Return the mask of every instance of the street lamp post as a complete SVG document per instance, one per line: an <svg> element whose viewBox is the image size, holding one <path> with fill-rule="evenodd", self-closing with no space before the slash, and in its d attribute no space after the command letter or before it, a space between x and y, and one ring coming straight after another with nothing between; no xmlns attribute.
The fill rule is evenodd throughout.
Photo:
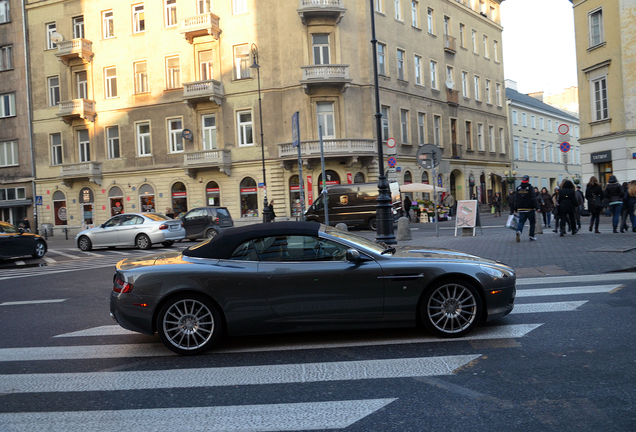
<svg viewBox="0 0 636 432"><path fill-rule="evenodd" d="M376 242L388 244L397 244L393 228L392 201L390 194L389 184L385 174L382 141L381 111L379 95L379 84L377 58L377 42L375 31L374 0L370 0L371 25L372 35L373 56L374 78L376 114L375 113L379 169L378 184L379 195L377 200L376 213L377 231L376 238Z"/></svg>
<svg viewBox="0 0 636 432"><path fill-rule="evenodd" d="M254 42L251 46L251 50L253 59L253 63L249 68L256 69L257 73L258 89L259 115L262 161L263 183L263 194L264 198L263 207L263 223L271 222L271 215L268 203L267 197L266 174L265 162L264 147L263 132L262 109L260 78L260 68L257 45Z"/></svg>

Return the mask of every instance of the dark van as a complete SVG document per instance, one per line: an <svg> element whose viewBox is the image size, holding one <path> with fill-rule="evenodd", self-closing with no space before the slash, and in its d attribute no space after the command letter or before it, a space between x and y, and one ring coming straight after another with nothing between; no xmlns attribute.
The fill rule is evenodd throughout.
<svg viewBox="0 0 636 432"><path fill-rule="evenodd" d="M334 225L344 222L348 226L366 226L373 230L377 229L376 213L377 199L379 194L377 181L372 183L361 183L327 186L329 224ZM322 193L305 212L306 221L325 222L324 207L324 196ZM401 200L399 188L399 183L389 183L393 206L393 215L395 224L401 213Z"/></svg>
<svg viewBox="0 0 636 432"><path fill-rule="evenodd" d="M201 207L195 208L186 213L181 219L186 232L185 237L189 239L206 238L211 238L215 236L225 229L233 226L233 221L229 212L226 207L215 207Z"/></svg>

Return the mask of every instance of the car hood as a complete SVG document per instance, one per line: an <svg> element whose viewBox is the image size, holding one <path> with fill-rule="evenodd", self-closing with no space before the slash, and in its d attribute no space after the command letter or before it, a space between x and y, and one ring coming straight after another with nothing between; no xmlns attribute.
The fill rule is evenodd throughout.
<svg viewBox="0 0 636 432"><path fill-rule="evenodd" d="M396 248L396 253L392 256L403 258L422 258L438 260L453 261L471 261L492 264L502 264L499 262L470 254L442 248L434 248L411 246L401 246Z"/></svg>
<svg viewBox="0 0 636 432"><path fill-rule="evenodd" d="M183 254L178 251L172 252L164 252L140 257L128 258L118 262L117 267L118 270L127 270L151 266L157 265L176 264L192 264L183 260Z"/></svg>

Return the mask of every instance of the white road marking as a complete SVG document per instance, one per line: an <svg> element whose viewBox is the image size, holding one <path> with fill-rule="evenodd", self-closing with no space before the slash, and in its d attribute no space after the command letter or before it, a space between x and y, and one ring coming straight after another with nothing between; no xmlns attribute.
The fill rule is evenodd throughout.
<svg viewBox="0 0 636 432"><path fill-rule="evenodd" d="M35 412L0 414L0 422L5 432L33 430L45 430L51 432L82 432L96 430L103 430L106 424L109 430L128 430L132 428L139 431L162 430L213 432L228 432L285 431L331 429L343 429L397 400L396 398L380 399L280 404L179 408L166 408L122 410L59 412L39 413Z"/></svg>
<svg viewBox="0 0 636 432"><path fill-rule="evenodd" d="M42 257L42 258L45 262L53 264L53 263L57 263L58 261L52 258L46 257Z"/></svg>
<svg viewBox="0 0 636 432"><path fill-rule="evenodd" d="M91 328L84 330L53 336L59 338L71 337L104 336L139 334L139 333L130 331L125 329L118 325L110 325L106 326L103 326Z"/></svg>
<svg viewBox="0 0 636 432"><path fill-rule="evenodd" d="M48 253L51 253L60 255L65 256L69 258L76 259L81 259L82 257L65 253L66 252L62 252L56 249L48 249Z"/></svg>
<svg viewBox="0 0 636 432"><path fill-rule="evenodd" d="M585 301L557 302L525 304L515 304L514 308L511 314L524 314L531 313L554 312L563 312L576 310L579 307L588 302L587 300Z"/></svg>
<svg viewBox="0 0 636 432"><path fill-rule="evenodd" d="M548 288L526 289L518 289L516 293L516 298L541 296L564 295L589 294L598 293L606 293L620 287L622 285L598 285L596 286L584 286L566 287Z"/></svg>
<svg viewBox="0 0 636 432"><path fill-rule="evenodd" d="M18 301L6 302L0 303L0 306L4 306L25 305L36 304L57 303L63 302L69 299L51 299L49 300L42 300L22 301Z"/></svg>
<svg viewBox="0 0 636 432"><path fill-rule="evenodd" d="M0 393L9 394L30 393L112 391L233 386L280 384L417 377L428 376L452 375L455 370L480 357L480 354L450 356L354 361L311 363L253 366L164 370L142 371L74 373L34 374L18 374L0 375Z"/></svg>
<svg viewBox="0 0 636 432"><path fill-rule="evenodd" d="M636 280L636 272L626 272L624 273L613 273L589 275L563 276L547 277L517 278L516 282L517 286L528 285L555 284L561 283L566 284L579 282L588 283L600 282L604 283L627 280Z"/></svg>
<svg viewBox="0 0 636 432"><path fill-rule="evenodd" d="M25 261L20 260L16 260L15 259L14 264L18 266L22 266L26 265Z"/></svg>

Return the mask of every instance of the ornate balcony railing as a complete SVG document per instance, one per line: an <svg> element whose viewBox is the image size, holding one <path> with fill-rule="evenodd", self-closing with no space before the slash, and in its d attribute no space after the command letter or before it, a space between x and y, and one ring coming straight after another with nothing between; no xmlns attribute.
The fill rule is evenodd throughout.
<svg viewBox="0 0 636 432"><path fill-rule="evenodd" d="M325 156L370 156L378 154L375 140L371 139L323 139L323 147ZM320 144L319 140L301 141L301 153L302 157L320 157ZM279 158L297 157L298 153L297 149L290 143L279 144Z"/></svg>
<svg viewBox="0 0 636 432"><path fill-rule="evenodd" d="M209 100L220 106L224 97L224 90L221 82L214 80L207 80L203 81L183 83L183 94L182 99L192 106L197 102L203 100Z"/></svg>
<svg viewBox="0 0 636 432"><path fill-rule="evenodd" d="M461 159L462 157L462 145L458 144L451 144L451 157L455 159Z"/></svg>
<svg viewBox="0 0 636 432"><path fill-rule="evenodd" d="M218 40L222 31L220 27L220 18L216 15L212 13L205 13L181 19L179 26L179 31L189 43L193 43L193 39L196 37L211 35L213 38Z"/></svg>
<svg viewBox="0 0 636 432"><path fill-rule="evenodd" d="M344 0L299 0L299 5L298 12L303 24L307 24L307 20L314 18L328 18L332 20L334 24L338 24L341 20L346 10L344 6Z"/></svg>
<svg viewBox="0 0 636 432"><path fill-rule="evenodd" d="M74 117L78 117L83 119L87 119L94 122L96 113L95 110L95 102L91 100L81 99L73 99L75 100L61 102L59 106L59 111L55 114L69 124Z"/></svg>
<svg viewBox="0 0 636 432"><path fill-rule="evenodd" d="M217 168L222 172L229 176L230 175L231 161L231 151L226 149L214 149L210 150L206 150L183 153L184 158L183 165L186 172L190 177L195 178L196 176L196 171L208 168Z"/></svg>
<svg viewBox="0 0 636 432"><path fill-rule="evenodd" d="M87 178L92 182L98 185L101 185L102 175L102 163L89 161L90 162L73 163L63 164L60 168L60 176L62 181L68 186L72 185L72 181Z"/></svg>
<svg viewBox="0 0 636 432"><path fill-rule="evenodd" d="M300 81L307 93L310 86L331 86L335 85L339 87L342 92L344 92L352 80L349 76L349 65L333 64L327 64L323 65L313 65L301 66L303 75Z"/></svg>
<svg viewBox="0 0 636 432"><path fill-rule="evenodd" d="M87 62L91 61L93 56L92 45L92 41L81 38L72 39L72 40L57 42L58 51L54 54L65 64L68 65L73 58L80 58Z"/></svg>

